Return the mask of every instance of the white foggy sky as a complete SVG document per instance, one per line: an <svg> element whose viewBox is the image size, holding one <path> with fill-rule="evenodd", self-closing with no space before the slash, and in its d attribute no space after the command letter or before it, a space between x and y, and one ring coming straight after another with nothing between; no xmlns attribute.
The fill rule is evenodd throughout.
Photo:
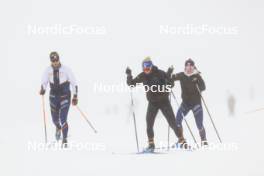
<svg viewBox="0 0 264 176"><path fill-rule="evenodd" d="M263 159L263 111L247 116L244 112L264 106L263 60L264 2L259 0L140 0L24 0L7 0L1 2L0 16L1 20L1 74L4 78L2 83L0 135L1 175L82 175L141 175L147 173L151 175L169 175L174 172L180 175L192 175L202 173L206 175L263 175L262 165ZM174 65L176 72L182 71L185 60L190 57L194 59L205 80L207 87L204 95L224 142L237 142L240 149L236 152L180 152L159 156L137 156L127 155L121 156L113 155L113 151L135 151L134 131L132 119L129 115L130 97L128 93L118 94L99 94L93 92L93 83L97 82L110 83L126 82L125 67L130 66L135 77L141 70L141 62L145 56L151 56L155 64L166 71L170 65ZM49 53L54 50L59 51L62 63L71 67L79 83L79 105L100 132L95 135L91 131L76 109L72 107L69 116L69 141L93 142L98 141L110 146L110 152L95 153L83 151L64 152L33 152L26 149L27 141L43 142L43 119L41 105L41 99L38 93L40 86L40 79L44 70L49 64ZM52 26L56 24L66 26L75 24L82 26L105 26L108 35L97 36L75 35L68 36L42 35L27 35L27 25ZM183 26L188 24L199 25L207 24L213 26L222 25L228 27L236 26L238 30L238 35L193 35L189 36L179 35L159 35L160 25ZM143 93L134 94L140 146L144 146L147 142L145 128L146 99ZM228 89L238 98L237 118L228 118L225 105ZM167 124L164 118L157 118L155 129L156 135L155 141L167 140ZM212 142L217 140L216 135L205 111L204 123L207 131L208 140ZM54 127L51 121L47 96L46 101L48 136L49 141L54 140ZM199 136L193 118L187 118L195 135ZM120 113L111 114L105 110L116 106ZM249 101L251 86L255 91L255 101ZM175 89L176 96L180 98L180 91L177 85ZM178 109L173 103L174 112ZM175 135L170 141L176 140ZM187 139L191 139L187 132ZM166 169L162 167L166 162ZM252 150L252 145L257 147ZM60 164L58 169L58 160Z"/></svg>
<svg viewBox="0 0 264 176"><path fill-rule="evenodd" d="M264 96L261 90L264 88L261 78L263 59L262 45L264 24L260 19L263 15L263 2L257 1L184 1L161 0L157 1L126 1L118 0L108 1L104 0L92 1L80 1L7 1L8 7L12 7L12 11L6 10L9 19L6 23L7 31L2 37L7 45L7 58L8 92L18 93L25 92L23 100L29 95L34 98L39 88L40 77L45 67L49 65L49 52L55 50L59 52L62 62L72 68L79 82L81 94L85 95L83 99L93 101L101 101L95 93L86 91L95 81L110 82L125 82L124 68L129 65L132 69L135 77L141 70L141 61L146 56L151 56L155 64L164 69L171 65L175 65L175 72L182 71L184 61L191 56L196 62L198 67L202 73L208 88L205 96L214 103L225 102L227 89L234 93L240 100L248 101L250 87L253 86L258 97ZM69 36L57 36L53 35L45 36L31 36L27 34L27 25L49 26L54 24L70 25L75 24L83 26L105 26L108 35L96 36L75 35ZM196 35L187 36L181 35L159 35L160 25L183 26L188 24L199 25L206 24L214 26L221 25L228 27L236 26L238 30L238 35L211 35L205 34L200 36Z"/></svg>

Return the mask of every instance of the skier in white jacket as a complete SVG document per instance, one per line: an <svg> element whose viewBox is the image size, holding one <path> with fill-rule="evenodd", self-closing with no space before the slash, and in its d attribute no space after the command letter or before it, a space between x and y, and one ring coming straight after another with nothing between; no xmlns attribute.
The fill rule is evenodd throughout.
<svg viewBox="0 0 264 176"><path fill-rule="evenodd" d="M68 125L67 120L68 112L70 107L71 101L71 94L73 94L72 104L75 106L78 102L78 87L74 76L71 70L67 67L61 64L59 56L57 52L51 52L50 55L51 66L48 67L45 71L42 78L41 85L40 95L44 95L49 84L50 90L50 98L49 96L51 112L53 122L56 128L56 133L55 135L57 141L61 138L61 132L63 137L62 140L62 147L67 147Z"/></svg>

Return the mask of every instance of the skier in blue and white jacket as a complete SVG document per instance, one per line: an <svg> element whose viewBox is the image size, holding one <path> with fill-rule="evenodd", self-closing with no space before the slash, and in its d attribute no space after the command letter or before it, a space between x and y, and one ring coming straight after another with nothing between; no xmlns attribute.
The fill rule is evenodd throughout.
<svg viewBox="0 0 264 176"><path fill-rule="evenodd" d="M51 52L50 55L51 66L46 69L42 77L40 95L44 95L49 84L50 90L50 98L49 96L51 112L53 122L56 128L56 132L55 136L58 141L61 137L61 132L63 137L62 140L62 147L67 147L68 125L67 120L68 112L70 107L71 101L71 94L73 94L72 104L75 106L78 102L78 87L76 83L76 80L71 70L67 67L61 64L59 56L57 52Z"/></svg>

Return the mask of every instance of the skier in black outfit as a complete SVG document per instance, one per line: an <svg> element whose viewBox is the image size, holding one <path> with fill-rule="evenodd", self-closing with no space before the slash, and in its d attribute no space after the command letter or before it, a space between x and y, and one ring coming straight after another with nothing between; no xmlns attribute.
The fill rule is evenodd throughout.
<svg viewBox="0 0 264 176"><path fill-rule="evenodd" d="M197 128L198 128L202 143L202 145L208 145L206 137L206 134L205 129L203 125L203 110L201 100L201 96L199 92L200 91L204 91L206 88L204 81L201 76L199 71L196 69L194 61L192 59L188 59L185 63L185 71L172 75L172 80L175 81L180 81L181 88L182 92L182 102L177 114L176 118L176 122L177 128L181 129L180 135L182 135L179 137L183 138L182 126L182 122L183 118L187 115L190 110L192 111L194 115Z"/></svg>
<svg viewBox="0 0 264 176"><path fill-rule="evenodd" d="M130 86L135 86L140 83L143 83L146 91L146 95L148 102L148 107L146 116L147 128L148 141L149 145L145 150L149 152L153 152L155 148L154 139L154 133L153 128L155 119L157 114L159 110L161 110L166 119L170 126L174 131L176 135L179 139L178 143L185 143L185 139L180 137L179 129L176 128L176 124L175 115L172 108L171 104L169 100L169 94L171 89L174 85L173 83L166 73L158 68L159 67L154 66L150 58L148 57L142 62L143 72L133 79L130 67L126 69L127 79L127 84ZM154 89L149 89L152 87Z"/></svg>

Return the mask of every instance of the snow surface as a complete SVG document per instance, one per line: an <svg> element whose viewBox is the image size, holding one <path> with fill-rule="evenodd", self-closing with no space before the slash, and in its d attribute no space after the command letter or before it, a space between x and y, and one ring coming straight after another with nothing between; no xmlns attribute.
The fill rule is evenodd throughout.
<svg viewBox="0 0 264 176"><path fill-rule="evenodd" d="M126 123L121 119L115 119L112 117L91 117L90 120L94 122L100 133L94 134L80 117L77 111L72 110L70 117L70 135L69 140L84 142L94 142L99 144L103 144L107 147L105 151L92 151L72 149L73 150L60 150L56 151L51 149L40 151L29 151L27 143L30 141L43 142L43 135L40 112L39 117L32 120L37 122L22 122L11 127L1 128L1 134L5 134L1 137L1 158L5 158L1 162L1 172L5 175L48 175L52 174L77 175L104 175L108 174L123 175L130 175L151 174L155 175L168 174L176 174L191 175L195 174L214 175L263 175L262 165L263 161L262 149L263 147L263 141L259 138L263 133L262 120L259 115L248 117L239 116L233 119L227 119L221 120L218 117L217 122L224 142L236 142L238 147L237 151L196 151L190 152L184 151L168 152L168 154L146 155L136 155L131 153L136 152L132 121ZM166 141L166 122L160 118L156 122L155 130L157 142ZM139 132L140 146L142 147L146 144L144 138L144 125L139 125ZM209 141L214 141L215 137L209 124L206 124L209 135ZM52 132L55 130L49 124L49 140L54 140ZM15 134L7 133L7 131L19 129L19 133ZM143 123L144 117L139 117L139 123ZM171 140L176 140L172 135ZM194 121L190 117L189 122ZM190 140L192 139L186 134Z"/></svg>

